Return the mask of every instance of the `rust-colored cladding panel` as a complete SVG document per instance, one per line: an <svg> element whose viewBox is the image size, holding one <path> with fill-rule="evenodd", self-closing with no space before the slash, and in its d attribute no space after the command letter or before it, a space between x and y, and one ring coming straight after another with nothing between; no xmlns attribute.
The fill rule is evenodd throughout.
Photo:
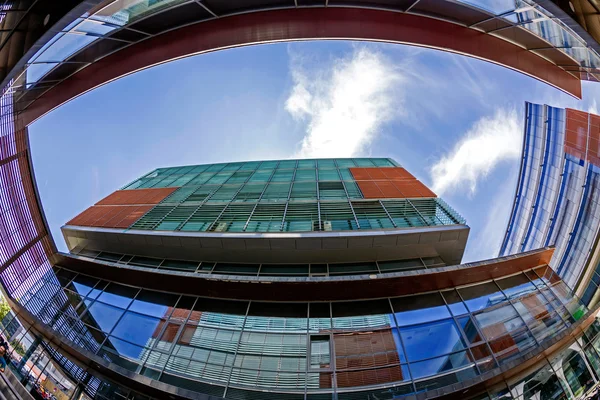
<svg viewBox="0 0 600 400"><path fill-rule="evenodd" d="M437 197L435 193L433 192L402 167L383 168L349 168L363 194L364 198L428 198Z"/></svg>
<svg viewBox="0 0 600 400"><path fill-rule="evenodd" d="M155 206L151 205L129 205L119 206L110 205L106 206L92 206L68 222L67 225L113 228L126 228L130 226L140 218L147 212Z"/></svg>
<svg viewBox="0 0 600 400"><path fill-rule="evenodd" d="M115 228L126 228L130 226L142 217L146 213L154 207L150 205L142 205L135 208L131 210L125 215L123 217L119 222L115 223Z"/></svg>
<svg viewBox="0 0 600 400"><path fill-rule="evenodd" d="M586 159L586 148L588 136L588 127L589 121L588 114L577 110L570 109L566 109L566 115L565 146L565 152L581 159Z"/></svg>
<svg viewBox="0 0 600 400"><path fill-rule="evenodd" d="M366 168L366 170L370 177L374 180L385 179L387 178L382 168Z"/></svg>
<svg viewBox="0 0 600 400"><path fill-rule="evenodd" d="M382 193L374 181L358 181L357 183L360 189L363 194L364 198L383 198L383 194Z"/></svg>
<svg viewBox="0 0 600 400"><path fill-rule="evenodd" d="M158 204L177 189L177 187L172 187L168 188L152 188L146 189L120 190L115 192L95 204L97 205L129 205L152 204Z"/></svg>
<svg viewBox="0 0 600 400"><path fill-rule="evenodd" d="M401 194L391 181L387 180L380 180L382 181L377 181L375 182L382 194L382 198L397 198L402 197Z"/></svg>

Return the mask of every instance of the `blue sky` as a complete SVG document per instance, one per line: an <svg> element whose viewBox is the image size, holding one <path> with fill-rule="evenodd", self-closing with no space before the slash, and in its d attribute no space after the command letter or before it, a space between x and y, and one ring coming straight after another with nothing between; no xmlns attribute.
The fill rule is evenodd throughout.
<svg viewBox="0 0 600 400"><path fill-rule="evenodd" d="M35 174L46 215L59 250L67 250L59 228L69 219L113 191L156 167L256 159L303 157L373 156L394 158L435 191L465 217L472 228L464 262L496 256L512 204L520 158L524 101L528 101L597 112L596 98L600 100L600 84L584 83L584 101L579 101L528 76L482 61L439 51L401 45L337 41L312 41L252 46L200 55L154 67L105 85L74 100L40 119L29 128Z"/></svg>

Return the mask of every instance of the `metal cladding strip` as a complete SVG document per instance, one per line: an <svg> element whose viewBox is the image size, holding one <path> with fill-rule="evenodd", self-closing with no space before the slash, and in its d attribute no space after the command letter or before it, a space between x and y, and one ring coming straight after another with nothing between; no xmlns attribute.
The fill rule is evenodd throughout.
<svg viewBox="0 0 600 400"><path fill-rule="evenodd" d="M94 88L123 76L151 66L187 56L221 49L254 44L284 41L318 39L358 39L417 45L462 54L489 61L526 74L558 88L576 97L581 98L581 83L579 79L543 58L513 43L468 27L424 16L378 10L335 7L331 8L305 8L264 11L230 16L190 25L149 38L103 58L76 73L44 94L23 112L25 124L29 124L58 106Z"/></svg>
<svg viewBox="0 0 600 400"><path fill-rule="evenodd" d="M537 179L538 184L535 190L533 209L533 211L530 215L530 219L527 225L527 229L522 242L521 251L528 249L528 244L532 230L536 222L536 218L541 200L541 194L543 191L546 175L549 167L548 162L549 151L551 143L551 138L552 132L551 125L551 121L548 114L548 106L544 105L543 111L544 127L541 134L546 138L541 142L544 149L544 153L542 162Z"/></svg>
<svg viewBox="0 0 600 400"><path fill-rule="evenodd" d="M549 264L554 248L547 248L530 252L515 256L509 256L501 259L454 266L413 271L372 275L314 278L292 278L258 277L223 275L208 275L180 272L158 271L146 268L107 262L94 261L73 255L58 254L57 265L66 269L98 278L134 286L144 281L144 288L226 299L265 301L340 301L357 299L356 293L361 293L361 299L366 299L401 296L450 288L502 277Z"/></svg>
<svg viewBox="0 0 600 400"><path fill-rule="evenodd" d="M58 349L70 360L83 369L89 371L93 370L95 375L108 378L123 386L157 398L212 400L222 400L222 398L192 391L154 380L146 376L140 375L108 361L88 350L82 348L76 343L51 328L19 303L13 301L9 298L9 304L26 327L44 337L47 342ZM419 399L443 398L448 399L463 399L482 392L496 384L525 372L529 368L566 348L594 322L600 309L599 304L563 331L551 336L533 348L524 352L518 357L482 375L454 384L419 393Z"/></svg>
<svg viewBox="0 0 600 400"><path fill-rule="evenodd" d="M531 139L530 128L532 103L526 102L525 104L526 108L524 126L524 135L521 162L519 176L519 180L517 184L513 206L505 236L498 255L502 256L506 255L508 243L513 234L514 225L517 220L517 216L523 194L524 181L525 175L524 171L528 168L529 158L529 143Z"/></svg>

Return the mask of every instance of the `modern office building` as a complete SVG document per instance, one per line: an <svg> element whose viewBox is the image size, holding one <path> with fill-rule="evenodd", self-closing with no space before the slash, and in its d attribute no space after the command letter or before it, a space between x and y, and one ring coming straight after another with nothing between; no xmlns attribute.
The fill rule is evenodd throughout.
<svg viewBox="0 0 600 400"><path fill-rule="evenodd" d="M597 301L597 289L600 279L598 238L600 223L600 116L571 109L565 109L526 103L523 154L513 209L499 255L507 255L551 245L556 247L551 266L562 278L568 286L575 290L586 304Z"/></svg>
<svg viewBox="0 0 600 400"><path fill-rule="evenodd" d="M340 180L328 190L329 177L299 190L307 199L267 192L270 181L264 192L226 194L223 182L224 191L185 195L185 184L150 182L165 171L123 190L125 197L111 197L64 228L74 254L59 253L50 234L36 188L28 141L28 125L51 110L98 86L150 66L187 56L236 46L292 40L355 39L411 44L472 56L524 73L576 97L581 97L581 80L597 80L600 57L589 0L573 0L576 14L568 14L568 1L342 0L22 0L2 2L0 56L0 287L14 311L1 324L13 327L15 315L24 330L15 331L12 370L18 376L34 373L49 391L61 390L61 399L234 398L383 399L418 393L418 397L578 397L598 381L596 306L586 310L548 267L551 248L480 263L453 266L461 256L468 228L453 211L429 192L400 190L400 176L369 176L383 185L359 182L370 180L343 172L345 167L363 168L367 165L336 166ZM294 204L306 201L305 215ZM428 336L447 340L418 342Z"/></svg>
<svg viewBox="0 0 600 400"><path fill-rule="evenodd" d="M460 265L469 230L463 218L394 160L381 158L238 162L157 169L101 200L68 222L62 229L71 254L56 254L52 265L33 283L21 283L14 308L28 330L20 335L27 347L20 360L52 387L60 380L66 396L110 398L117 392L136 397L211 399L396 399L404 396L482 398L489 396L576 398L590 391L600 379L600 326L595 310L587 310L548 265L554 249L544 248L493 260Z"/></svg>

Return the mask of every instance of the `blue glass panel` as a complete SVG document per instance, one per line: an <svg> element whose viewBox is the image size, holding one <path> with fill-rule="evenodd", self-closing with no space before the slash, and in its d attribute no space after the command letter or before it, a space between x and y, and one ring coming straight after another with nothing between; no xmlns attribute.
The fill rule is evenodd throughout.
<svg viewBox="0 0 600 400"><path fill-rule="evenodd" d="M447 320L439 321L406 328L400 328L401 335L409 362L438 356L463 349L465 347L460 334L453 320L448 318Z"/></svg>

